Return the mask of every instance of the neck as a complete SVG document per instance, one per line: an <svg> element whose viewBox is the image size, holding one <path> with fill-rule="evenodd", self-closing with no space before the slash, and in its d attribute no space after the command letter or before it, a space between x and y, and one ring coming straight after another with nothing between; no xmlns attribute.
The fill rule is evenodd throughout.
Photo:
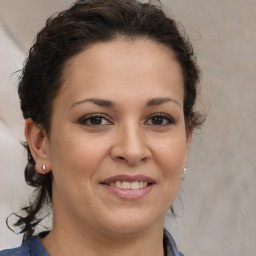
<svg viewBox="0 0 256 256"><path fill-rule="evenodd" d="M42 241L50 255L64 255L62 256L71 255L81 256L84 255L96 256L105 255L110 255L115 256L119 255L126 256L164 256L163 243L163 224L156 223L156 225L139 232L126 234L122 233L122 232L114 234L110 232L104 232L97 230L89 225L84 225L81 230L81 223L77 223L78 227L74 222L59 222L53 224L52 230ZM64 225L60 223L66 223Z"/></svg>

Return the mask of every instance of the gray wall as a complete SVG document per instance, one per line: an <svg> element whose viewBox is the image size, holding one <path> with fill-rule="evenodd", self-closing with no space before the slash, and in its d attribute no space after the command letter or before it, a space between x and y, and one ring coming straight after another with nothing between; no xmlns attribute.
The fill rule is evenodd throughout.
<svg viewBox="0 0 256 256"><path fill-rule="evenodd" d="M206 107L210 107L210 112L206 123L199 135L194 136L194 143L192 148L190 166L190 174L184 185L182 194L184 209L182 217L178 222L177 235L186 255L255 255L256 247L255 243L256 227L256 174L255 161L256 138L255 134L256 118L255 110L256 106L256 82L255 78L256 56L256 35L255 31L256 19L256 1L228 0L215 0L179 1L169 0L170 6L177 18L187 28L195 47L203 72L202 88L203 102Z"/></svg>
<svg viewBox="0 0 256 256"><path fill-rule="evenodd" d="M251 256L255 255L256 247L255 239L256 231L256 206L255 202L256 190L255 154L256 138L254 132L256 124L255 104L256 86L255 76L256 58L256 36L255 32L256 18L256 0L250 0L190 0L163 0L171 15L183 24L191 39L198 57L198 61L203 71L202 88L202 95L199 107L209 112L207 120L202 130L197 132L194 136L191 151L189 166L189 173L181 188L180 199L176 200L176 211L181 216L176 219L167 220L167 226L174 235L179 246L185 255L196 256L235 255ZM22 50L26 53L32 41L36 31L41 27L46 17L53 12L69 5L71 1L0 0L0 14L6 26Z"/></svg>

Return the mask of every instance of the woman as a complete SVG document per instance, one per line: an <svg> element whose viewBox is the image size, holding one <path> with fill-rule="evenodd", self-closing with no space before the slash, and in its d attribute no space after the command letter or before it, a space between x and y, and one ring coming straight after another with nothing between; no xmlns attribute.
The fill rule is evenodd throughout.
<svg viewBox="0 0 256 256"><path fill-rule="evenodd" d="M19 248L2 251L0 255L152 255L182 255L178 250L171 236L164 228L164 217L167 210L172 204L178 191L187 162L189 147L193 130L202 123L202 116L194 110L199 78L199 71L194 59L191 45L180 33L175 22L166 16L161 9L150 4L143 4L133 0L90 0L76 2L71 8L47 20L46 26L39 33L26 61L19 85L19 93L23 115L26 120L25 133L27 141L28 161L25 172L26 183L37 188L37 194L30 206L25 208L26 216L20 217L15 225L21 227L24 234L24 242ZM53 211L53 225L51 231L32 236L43 208L49 204Z"/></svg>

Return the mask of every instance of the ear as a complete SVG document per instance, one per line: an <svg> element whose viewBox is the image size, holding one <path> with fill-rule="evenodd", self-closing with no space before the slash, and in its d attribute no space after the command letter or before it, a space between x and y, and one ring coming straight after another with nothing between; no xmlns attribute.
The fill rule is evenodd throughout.
<svg viewBox="0 0 256 256"><path fill-rule="evenodd" d="M25 134L32 156L35 161L36 165L35 166L36 171L41 174L45 174L51 171L50 159L49 155L49 140L47 135L45 131L42 127L35 123L33 121L31 118L27 118L25 122ZM43 165L45 165L45 170L43 170Z"/></svg>

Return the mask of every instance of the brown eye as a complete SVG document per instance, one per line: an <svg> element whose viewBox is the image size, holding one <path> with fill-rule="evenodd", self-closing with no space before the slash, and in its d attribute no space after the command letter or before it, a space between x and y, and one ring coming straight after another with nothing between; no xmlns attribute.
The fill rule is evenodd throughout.
<svg viewBox="0 0 256 256"><path fill-rule="evenodd" d="M107 119L99 114L92 114L94 115L89 115L81 118L78 122L83 125L90 126L98 126L107 125L111 124Z"/></svg>
<svg viewBox="0 0 256 256"><path fill-rule="evenodd" d="M174 119L168 115L164 114L156 114L152 116L151 116L146 123L147 124L154 126L164 126L168 125L173 124L175 123Z"/></svg>
<svg viewBox="0 0 256 256"><path fill-rule="evenodd" d="M160 117L156 116L158 117L153 117L152 120L152 124L155 125L162 125L164 121L163 117Z"/></svg>
<svg viewBox="0 0 256 256"><path fill-rule="evenodd" d="M89 119L90 123L93 125L101 125L102 121L102 117L93 117Z"/></svg>

